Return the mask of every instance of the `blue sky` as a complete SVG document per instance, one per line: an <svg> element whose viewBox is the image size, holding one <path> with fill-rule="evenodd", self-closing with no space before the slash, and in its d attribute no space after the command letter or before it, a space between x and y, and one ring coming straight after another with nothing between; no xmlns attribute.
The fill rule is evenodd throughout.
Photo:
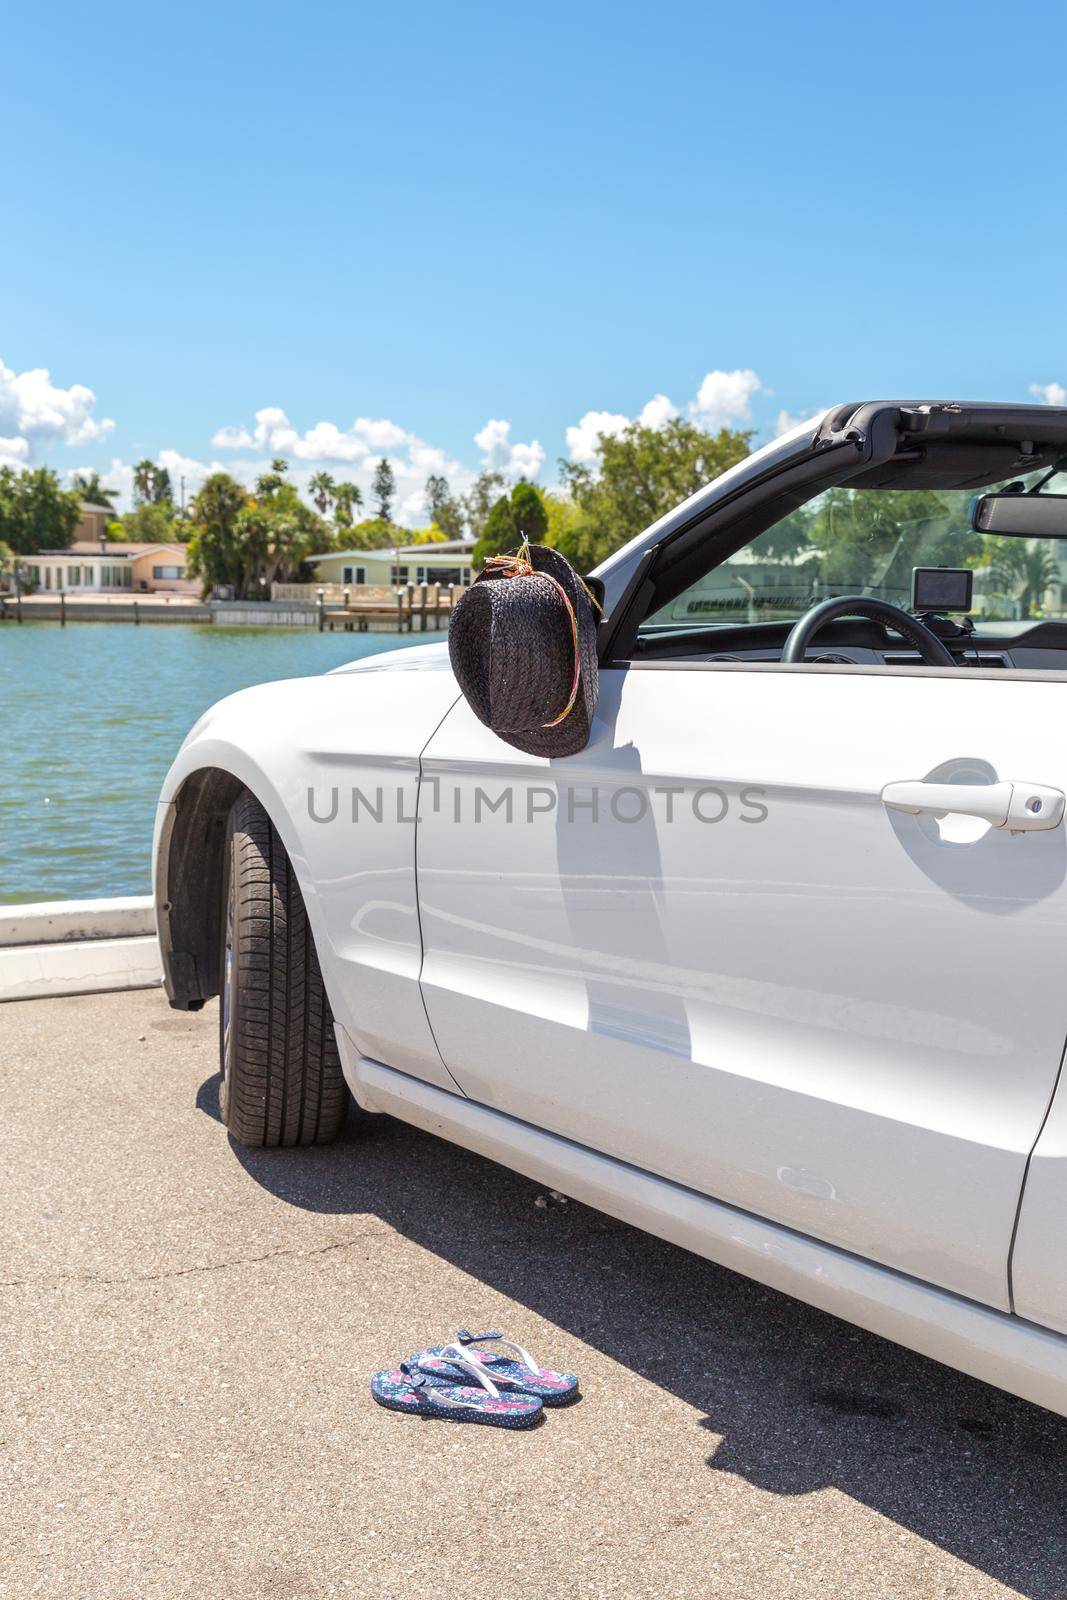
<svg viewBox="0 0 1067 1600"><path fill-rule="evenodd" d="M1067 14L1061 4L1015 10L954 0L923 8L591 4L485 5L122 5L10 7L4 24L5 244L0 253L0 430L8 459L105 469L119 482L142 454L182 463L191 485L217 460L245 472L279 448L303 475L321 465L363 483L381 449L398 464L406 520L419 520L418 491L427 470L443 466L461 486L484 460L555 482L557 456L588 450L598 414L632 418L658 395L713 424L727 419L771 437L781 412L797 416L842 399L884 396L1028 399L1030 385L1067 384L1064 295L1067 230L1060 191Z"/></svg>

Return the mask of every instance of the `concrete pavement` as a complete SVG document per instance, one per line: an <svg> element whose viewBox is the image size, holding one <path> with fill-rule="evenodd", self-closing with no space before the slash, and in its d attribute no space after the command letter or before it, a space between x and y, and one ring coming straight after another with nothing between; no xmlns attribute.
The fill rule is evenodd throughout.
<svg viewBox="0 0 1067 1600"><path fill-rule="evenodd" d="M883 1600L1018 1595L1067 1600L1067 1423L576 1206L545 1198L531 1182L429 1137L380 1119L326 1151L268 1153L233 1148L217 1118L214 1014L173 1014L158 991L18 1002L0 1008L0 1560L3 1600L169 1600L173 1597L431 1597L541 1600L802 1596ZM462 1325L503 1328L552 1362L582 1374L585 1400L526 1435L406 1419L373 1406L367 1375Z"/></svg>

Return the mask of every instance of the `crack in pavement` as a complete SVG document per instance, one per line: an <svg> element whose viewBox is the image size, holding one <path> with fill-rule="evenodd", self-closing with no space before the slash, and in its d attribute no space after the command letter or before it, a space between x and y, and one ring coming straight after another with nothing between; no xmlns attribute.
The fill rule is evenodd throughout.
<svg viewBox="0 0 1067 1600"><path fill-rule="evenodd" d="M203 1263L156 1273L138 1274L122 1277L107 1277L92 1273L77 1273L61 1275L57 1277L32 1277L0 1281L0 1288L17 1288L29 1286L59 1286L70 1283L109 1286L122 1286L165 1281L171 1279L255 1265L274 1259L292 1257L308 1259L346 1248L368 1238L388 1239L395 1237L394 1231L387 1228L370 1228L352 1236L311 1249L281 1248L269 1251L257 1256L239 1257L213 1263Z"/></svg>

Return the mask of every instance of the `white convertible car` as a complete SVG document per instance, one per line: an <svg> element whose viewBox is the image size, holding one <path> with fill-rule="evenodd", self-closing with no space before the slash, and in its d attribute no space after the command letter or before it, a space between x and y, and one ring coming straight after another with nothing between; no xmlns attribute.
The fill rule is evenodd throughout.
<svg viewBox="0 0 1067 1600"><path fill-rule="evenodd" d="M459 692L443 643L392 651L316 677L252 687L217 704L193 727L165 781L156 826L157 907L168 998L184 1009L220 994L221 1106L231 1134L248 1144L301 1145L335 1137L349 1103L402 1118L825 1310L1067 1415L1067 1086L1060 1078L1067 1023L1067 570L1066 409L945 403L840 405L749 457L650 528L590 576L601 599L599 699L588 745L566 760L523 755L481 724Z"/></svg>

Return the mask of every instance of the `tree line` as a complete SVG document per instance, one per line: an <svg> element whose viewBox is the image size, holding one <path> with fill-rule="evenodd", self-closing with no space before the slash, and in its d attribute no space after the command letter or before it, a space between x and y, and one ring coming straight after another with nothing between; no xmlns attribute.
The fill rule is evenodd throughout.
<svg viewBox="0 0 1067 1600"><path fill-rule="evenodd" d="M513 548L524 538L557 546L579 570L588 570L662 514L748 453L750 434L724 429L713 435L678 419L660 431L633 424L617 437L602 436L593 468L560 461L560 489L551 492L523 479L513 486L499 472L482 471L465 494L455 494L444 475L431 473L424 486L430 526L412 531L393 521L396 492L395 472L386 457L376 463L367 507L360 486L319 470L308 482L309 506L287 476L288 462L275 458L250 490L226 472L212 473L186 507L177 503L168 469L143 458L133 471L134 508L107 524L109 540L149 543L181 542L189 545L188 570L208 587L227 585L242 599L265 591L271 582L310 580L309 556L330 549L371 549L466 538L473 540L476 569L491 554ZM117 496L95 473L75 480L68 491L50 468L27 471L0 469L0 540L16 557L70 545L83 502L112 507Z"/></svg>
<svg viewBox="0 0 1067 1600"><path fill-rule="evenodd" d="M134 507L108 524L108 539L148 543L187 542L190 574L201 578L206 589L225 584L241 599L265 593L272 581L305 581L314 577L309 557L333 549L370 549L470 538L475 571L492 555L517 548L523 538L556 546L578 570L587 572L669 510L747 455L751 434L724 428L713 434L679 418L658 430L634 423L617 435L601 435L593 465L560 461L560 487L552 492L523 479L512 486L497 472L483 471L463 496L453 492L445 476L431 473L424 488L430 526L412 531L395 523L396 476L387 458L376 463L366 507L360 486L320 470L308 482L309 506L288 477L288 462L275 458L250 490L224 471L210 476L187 507L176 503L168 469L144 458L133 471ZM1059 570L1044 541L988 540L961 530L958 497L926 491L886 496L837 488L804 505L762 536L754 549L760 560L783 566L831 593L890 583L906 589L911 564L945 562L985 567L990 596L1000 595L1026 617L1041 609ZM71 542L83 502L113 506L116 496L95 473L75 480L68 491L49 468L0 469L0 569L43 548L64 548Z"/></svg>

